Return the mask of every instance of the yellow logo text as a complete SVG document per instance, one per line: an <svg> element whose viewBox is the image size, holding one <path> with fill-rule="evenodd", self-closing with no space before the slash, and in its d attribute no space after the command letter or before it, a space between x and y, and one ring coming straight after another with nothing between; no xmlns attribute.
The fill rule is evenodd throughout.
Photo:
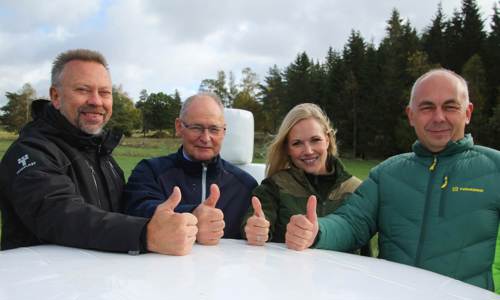
<svg viewBox="0 0 500 300"><path fill-rule="evenodd" d="M460 187L455 186L453 187L452 188L452 192L470 192L483 193L484 191L484 189L482 188L478 188Z"/></svg>

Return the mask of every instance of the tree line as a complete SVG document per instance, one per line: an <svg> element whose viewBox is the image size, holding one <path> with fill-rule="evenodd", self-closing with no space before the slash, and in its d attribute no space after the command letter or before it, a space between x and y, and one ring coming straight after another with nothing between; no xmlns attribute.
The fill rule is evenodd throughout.
<svg viewBox="0 0 500 300"><path fill-rule="evenodd" d="M393 10L386 26L386 34L378 45L365 40L359 31L353 30L342 50L329 48L323 61L314 61L306 52L298 53L293 62L282 68L275 65L269 68L261 82L251 68L244 68L241 73L241 79L237 84L233 72L218 71L215 78L202 80L199 90L214 92L220 96L225 106L250 110L254 113L256 130L274 134L285 114L295 105L305 102L312 102L321 106L327 113L338 131L337 137L341 153L363 158L368 157L384 157L409 150L415 138L412 128L408 124L404 110L409 98L411 86L420 75L431 68L444 67L461 74L468 82L471 101L474 105L474 113L468 130L473 134L476 143L500 149L500 1L493 6L489 31L485 30L485 24L476 0L464 0L451 16L445 16L440 3L428 26L419 34L409 21L402 18L397 9ZM128 133L140 128L144 134L152 130L173 132L173 125L181 104L180 95L176 90L173 94L141 92L140 98L135 104L120 87L114 87L113 92L114 100L112 121L107 126L117 127ZM8 130L18 130L27 119L27 104L34 96L34 90L26 84L18 93L5 93L9 103L1 108L4 113L1 119Z"/></svg>

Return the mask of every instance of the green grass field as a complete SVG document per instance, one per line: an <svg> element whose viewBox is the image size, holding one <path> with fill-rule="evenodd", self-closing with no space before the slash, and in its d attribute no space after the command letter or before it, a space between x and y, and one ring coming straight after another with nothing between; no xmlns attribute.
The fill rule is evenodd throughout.
<svg viewBox="0 0 500 300"><path fill-rule="evenodd" d="M124 172L127 179L135 166L141 159L166 155L177 150L180 144L180 140L175 138L158 139L137 137L125 138L120 145L115 150L113 154L119 164ZM349 172L361 179L365 179L372 167L376 165L380 161L374 160L341 159ZM15 135L0 131L0 158L4 153L16 137ZM261 154L254 157L254 162L259 163L263 163L264 159ZM262 153L264 145L256 145L257 153Z"/></svg>

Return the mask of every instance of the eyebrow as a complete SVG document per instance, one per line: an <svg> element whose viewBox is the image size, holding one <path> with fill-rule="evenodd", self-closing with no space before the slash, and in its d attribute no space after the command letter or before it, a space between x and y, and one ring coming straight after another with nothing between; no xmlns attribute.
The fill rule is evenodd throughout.
<svg viewBox="0 0 500 300"><path fill-rule="evenodd" d="M427 106L436 106L436 105L433 101L429 100L424 100L418 104L418 107ZM454 99L448 99L441 105L456 104L461 105L461 104L458 100Z"/></svg>
<svg viewBox="0 0 500 300"><path fill-rule="evenodd" d="M320 138L320 139L323 138L319 135L314 135L310 137L306 139L305 138L304 140L311 140L309 139ZM298 138L293 138L295 139L291 139L290 142L299 141L304 141L303 139Z"/></svg>

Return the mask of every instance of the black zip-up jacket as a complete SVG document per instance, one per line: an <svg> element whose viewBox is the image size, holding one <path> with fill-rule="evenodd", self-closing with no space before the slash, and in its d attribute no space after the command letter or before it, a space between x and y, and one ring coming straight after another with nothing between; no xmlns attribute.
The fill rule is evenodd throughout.
<svg viewBox="0 0 500 300"><path fill-rule="evenodd" d="M129 214L144 217L150 217L154 212L157 206L168 198L172 192L174 186L178 186L182 194L181 203L176 207L175 211L180 213L185 212L191 212L210 195L210 185L214 183L219 186L221 194L216 206L224 213L225 226L224 231L224 238L240 239L241 235L239 229L242 219L250 204L251 192L257 185L256 181L251 175L221 158L218 154L211 162L205 164L198 161L190 161L184 158L182 146L177 152L166 156L143 160L135 167L124 190L124 200Z"/></svg>
<svg viewBox="0 0 500 300"><path fill-rule="evenodd" d="M124 215L121 198L124 181L123 173L111 155L112 150L118 145L121 136L106 132L99 136L86 134L71 124L47 101L33 101L32 108L33 120L23 128L18 139L13 143L5 154L0 165L0 207L2 211L2 229L1 250L47 243L83 248L120 252L138 253L144 249L145 226L148 219Z"/></svg>

